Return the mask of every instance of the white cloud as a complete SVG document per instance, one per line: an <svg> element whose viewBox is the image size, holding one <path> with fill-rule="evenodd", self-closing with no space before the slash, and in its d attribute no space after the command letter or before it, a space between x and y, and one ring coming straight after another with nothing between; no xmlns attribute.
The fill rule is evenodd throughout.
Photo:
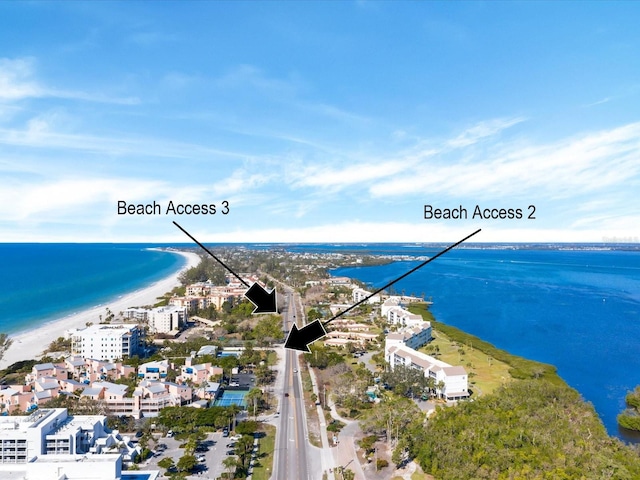
<svg viewBox="0 0 640 480"><path fill-rule="evenodd" d="M397 174L405 171L409 165L407 161L403 160L396 160L379 163L358 163L339 169L321 165L314 165L303 168L301 171L295 171L291 172L291 182L294 187L313 187L335 189L340 189L361 183L365 183L382 178Z"/></svg>
<svg viewBox="0 0 640 480"><path fill-rule="evenodd" d="M0 99L7 100L17 100L27 98L44 96L44 91L32 78L34 61L30 58L12 59L4 58L0 58Z"/></svg>
<svg viewBox="0 0 640 480"><path fill-rule="evenodd" d="M6 180L0 192L0 216L7 221L21 221L50 222L59 219L72 219L77 216L102 218L103 208L112 206L115 213L118 200L135 201L146 201L155 197L159 192L166 191L168 187L162 182L137 179L96 178L67 178L26 182L17 180Z"/></svg>
<svg viewBox="0 0 640 480"><path fill-rule="evenodd" d="M414 194L419 192L430 195L471 196L482 198L493 196L529 195L534 192L541 197L563 198L598 191L618 185L622 186L640 173L640 123L634 123L617 128L593 133L560 141L553 144L538 146L508 144L502 147L502 151L496 151L490 159L479 158L447 165L434 162L422 166L410 175L398 175L372 185L369 192L375 197L396 197Z"/></svg>
<svg viewBox="0 0 640 480"><path fill-rule="evenodd" d="M135 97L113 97L107 96L102 93L60 89L43 85L35 78L35 59L31 57L12 59L0 57L0 100L11 101L17 101L32 98L44 98L48 97L104 103L132 105L140 103L139 99Z"/></svg>
<svg viewBox="0 0 640 480"><path fill-rule="evenodd" d="M250 156L239 152L227 151L194 144L175 142L138 136L128 136L110 137L85 134L64 133L56 131L53 127L50 116L42 115L29 120L25 129L0 128L0 144L19 146L32 148L61 149L118 155L130 154L144 156L153 156L161 158L181 158L188 159L214 157L223 157L245 159Z"/></svg>
<svg viewBox="0 0 640 480"><path fill-rule="evenodd" d="M270 181L273 177L273 175L265 174L251 174L244 170L235 170L231 176L219 181L214 184L212 190L215 195L221 196L225 196L242 192L250 191Z"/></svg>
<svg viewBox="0 0 640 480"><path fill-rule="evenodd" d="M460 148L472 145L486 138L491 137L510 127L518 124L526 120L524 117L514 117L516 118L504 119L494 119L480 122L466 130L456 137L448 141L448 146L455 148Z"/></svg>

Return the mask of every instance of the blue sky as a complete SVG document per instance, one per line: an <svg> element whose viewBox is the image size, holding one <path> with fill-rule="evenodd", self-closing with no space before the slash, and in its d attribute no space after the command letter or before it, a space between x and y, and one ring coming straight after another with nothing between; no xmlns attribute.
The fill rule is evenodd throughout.
<svg viewBox="0 0 640 480"><path fill-rule="evenodd" d="M168 2L0 2L0 241L159 242L186 241L171 221L175 220L203 242L408 242L455 241L481 227L477 241L601 241L605 238L636 239L640 236L640 28L640 4L633 2ZM117 216L117 200L133 203L230 203L229 215ZM536 208L536 220L471 220L475 205L488 208ZM463 206L470 212L467 220L423 220L424 204L440 208Z"/></svg>

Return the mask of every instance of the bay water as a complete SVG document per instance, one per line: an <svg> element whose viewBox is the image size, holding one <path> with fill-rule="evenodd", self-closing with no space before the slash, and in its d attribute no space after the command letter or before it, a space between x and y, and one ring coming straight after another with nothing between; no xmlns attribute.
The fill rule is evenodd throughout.
<svg viewBox="0 0 640 480"><path fill-rule="evenodd" d="M423 294L434 302L431 309L437 320L464 330L516 355L555 365L561 377L595 407L609 433L629 441L637 440L633 435L618 429L616 417L625 407L624 396L640 382L640 251L569 249L564 247L537 249L456 249L440 257L394 285L395 291L418 295ZM333 275L354 277L377 289L418 265L420 261L400 261L381 266L340 268L333 271ZM411 249L398 246L395 253L433 256L439 249ZM392 254L386 246L385 253Z"/></svg>

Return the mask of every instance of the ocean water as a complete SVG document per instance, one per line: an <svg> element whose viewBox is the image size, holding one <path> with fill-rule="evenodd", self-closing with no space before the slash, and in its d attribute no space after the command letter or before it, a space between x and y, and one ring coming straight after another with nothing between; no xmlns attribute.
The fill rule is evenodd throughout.
<svg viewBox="0 0 640 480"><path fill-rule="evenodd" d="M592 402L610 434L627 439L617 428L616 416L624 407L624 395L640 382L640 251L607 251L536 249L454 249L393 286L396 290L433 299L432 311L438 319L467 331L512 353L555 365L560 375L588 401ZM129 244L0 244L0 332L15 333L109 301L127 293L144 287L182 268L185 263L183 257L167 252L147 250L155 245ZM442 249L411 244L357 245L302 244L276 246L294 252L352 252L389 255L431 256ZM421 263L417 261L397 261L384 266L336 269L332 274L352 276L379 288ZM253 249L268 249L274 245L241 245Z"/></svg>
<svg viewBox="0 0 640 480"><path fill-rule="evenodd" d="M395 291L418 295L423 293L434 302L431 309L438 320L462 329L514 354L555 365L561 377L595 407L609 433L627 440L635 439L617 428L616 417L624 407L624 395L640 383L640 251L538 250L456 249L440 257L394 285ZM376 267L342 268L332 271L333 275L353 277L379 288L421 263L417 261L402 261ZM397 246L393 252L386 245L383 252L432 256L440 250Z"/></svg>
<svg viewBox="0 0 640 480"><path fill-rule="evenodd" d="M0 332L16 333L97 305L106 305L109 301L158 281L183 267L187 263L183 256L163 251L149 250L152 245L127 244L0 244Z"/></svg>

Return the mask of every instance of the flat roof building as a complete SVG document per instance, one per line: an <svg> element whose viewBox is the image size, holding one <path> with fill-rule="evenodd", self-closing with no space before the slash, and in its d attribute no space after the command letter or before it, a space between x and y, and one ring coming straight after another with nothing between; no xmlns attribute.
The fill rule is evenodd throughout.
<svg viewBox="0 0 640 480"><path fill-rule="evenodd" d="M122 325L101 324L90 326L84 329L75 329L68 331L67 335L71 337L72 343L71 349L73 355L80 355L85 358L113 361L126 357L130 357L141 352L141 345L142 334L137 325L126 324Z"/></svg>

